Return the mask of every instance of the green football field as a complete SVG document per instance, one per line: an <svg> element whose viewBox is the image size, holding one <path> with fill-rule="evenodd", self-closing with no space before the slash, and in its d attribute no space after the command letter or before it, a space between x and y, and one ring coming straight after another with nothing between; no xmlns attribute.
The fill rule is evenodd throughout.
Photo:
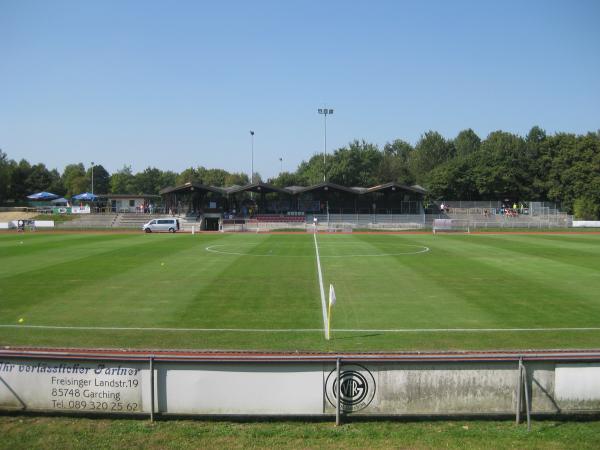
<svg viewBox="0 0 600 450"><path fill-rule="evenodd" d="M481 235L381 234L204 234L14 233L0 234L0 345L71 347L357 351L600 348L600 234ZM335 287L337 302L333 308L330 341L325 340L326 304L330 283Z"/></svg>

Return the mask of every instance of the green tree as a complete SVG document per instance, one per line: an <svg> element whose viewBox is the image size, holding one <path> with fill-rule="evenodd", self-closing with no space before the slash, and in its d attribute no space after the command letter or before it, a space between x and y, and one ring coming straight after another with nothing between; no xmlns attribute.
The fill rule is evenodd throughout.
<svg viewBox="0 0 600 450"><path fill-rule="evenodd" d="M469 128L460 132L454 140L453 144L456 150L456 156L461 157L465 157L470 155L478 151L481 144L481 140L477 134L473 130Z"/></svg>
<svg viewBox="0 0 600 450"><path fill-rule="evenodd" d="M600 218L600 206L598 203L598 199L594 199L589 197L580 197L575 200L573 208L575 218L581 220L596 220Z"/></svg>
<svg viewBox="0 0 600 450"><path fill-rule="evenodd" d="M179 174L176 179L176 185L182 185L189 182L192 183L201 183L202 179L200 173L195 168L189 167L191 168L186 169Z"/></svg>
<svg viewBox="0 0 600 450"><path fill-rule="evenodd" d="M561 204L562 208L572 214L576 198L582 198L593 199L600 204L600 136L596 133L589 133L583 136L576 136L572 134L558 134L553 137L555 152L548 175L549 185L548 196L550 200Z"/></svg>
<svg viewBox="0 0 600 450"><path fill-rule="evenodd" d="M106 169L100 164L93 166L93 179L94 193L97 194L105 194L109 192L110 188L110 175ZM88 180L89 186L88 190L91 192L92 180L92 169L90 166L86 173L86 179Z"/></svg>
<svg viewBox="0 0 600 450"><path fill-rule="evenodd" d="M507 198L511 200L519 200L530 199L532 191L531 184L531 162L527 156L525 140L516 135L500 131L496 131L490 134L482 144L480 151L474 154L473 178L481 198L500 200Z"/></svg>
<svg viewBox="0 0 600 450"><path fill-rule="evenodd" d="M137 193L135 178L133 174L130 166L125 165L122 169L114 173L110 177L110 192L113 194L133 194Z"/></svg>
<svg viewBox="0 0 600 450"><path fill-rule="evenodd" d="M457 199L466 200L478 200L480 197L474 179L472 158L464 158L455 158L443 164L438 166L430 172L427 187L430 192L431 199L444 199L453 200Z"/></svg>
<svg viewBox="0 0 600 450"><path fill-rule="evenodd" d="M63 171L62 178L62 183L66 191L66 195L70 197L86 191L88 190L89 181L86 177L85 169L82 163L67 165Z"/></svg>
<svg viewBox="0 0 600 450"><path fill-rule="evenodd" d="M338 149L333 153L330 163L327 168L328 180L335 183L347 186L367 186L376 184L378 180L377 175L383 156L382 152L378 149L376 145L362 141L355 140L346 147Z"/></svg>
<svg viewBox="0 0 600 450"><path fill-rule="evenodd" d="M10 185L12 167L7 155L0 148L0 205L6 202L8 198L10 190L11 184Z"/></svg>
<svg viewBox="0 0 600 450"><path fill-rule="evenodd" d="M245 185L249 183L248 175L244 173L238 172L234 173L229 173L226 177L224 186L230 186L237 185L241 186Z"/></svg>
<svg viewBox="0 0 600 450"><path fill-rule="evenodd" d="M225 182L228 175L228 172L222 169L209 169L202 167L197 168L201 178L201 183L205 185L223 187L221 186L225 186Z"/></svg>
<svg viewBox="0 0 600 450"><path fill-rule="evenodd" d="M169 187L174 187L176 184L177 175L175 172L171 171L163 171L160 176L159 186L161 190L162 189Z"/></svg>
<svg viewBox="0 0 600 450"><path fill-rule="evenodd" d="M313 155L308 161L302 161L297 169L296 174L301 179L305 180L307 185L317 184L323 182L324 174L324 158L323 153ZM331 154L327 155L325 164L330 167L332 156Z"/></svg>
<svg viewBox="0 0 600 450"><path fill-rule="evenodd" d="M157 194L161 188L160 184L162 172L158 169L153 167L147 167L145 170L134 175L133 186L134 184L134 193L139 195L144 194Z"/></svg>
<svg viewBox="0 0 600 450"><path fill-rule="evenodd" d="M49 191L58 195L64 196L66 193L66 189L64 186L61 175L57 169L53 169L49 172L50 180Z"/></svg>
<svg viewBox="0 0 600 450"><path fill-rule="evenodd" d="M414 176L410 168L410 160L413 155L414 149L409 143L401 140L396 140L391 143L387 143L384 147L382 159L377 170L376 182L378 184L395 181L396 182L409 185L415 182Z"/></svg>
<svg viewBox="0 0 600 450"><path fill-rule="evenodd" d="M278 187L301 186L305 186L307 185L306 181L302 178L296 173L286 172L280 172L277 177L268 180L268 182Z"/></svg>
<svg viewBox="0 0 600 450"><path fill-rule="evenodd" d="M429 172L439 165L444 163L454 157L455 151L453 143L445 139L437 132L427 131L420 139L415 148L414 155L411 159L411 167L417 182L422 183L426 182Z"/></svg>
<svg viewBox="0 0 600 450"><path fill-rule="evenodd" d="M28 184L27 181L30 175L32 168L28 161L23 159L12 166L12 170L10 171L11 179L10 183L11 187L10 192L10 197L18 201L22 201L26 200L26 197L34 192Z"/></svg>

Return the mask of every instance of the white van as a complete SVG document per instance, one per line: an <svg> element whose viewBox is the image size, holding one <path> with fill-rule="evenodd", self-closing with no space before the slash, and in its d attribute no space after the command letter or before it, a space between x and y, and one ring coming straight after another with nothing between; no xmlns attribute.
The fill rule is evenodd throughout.
<svg viewBox="0 0 600 450"><path fill-rule="evenodd" d="M143 225L142 229L147 233L156 232L167 232L174 233L180 230L180 224L178 219L170 218L161 218L157 219L154 219Z"/></svg>

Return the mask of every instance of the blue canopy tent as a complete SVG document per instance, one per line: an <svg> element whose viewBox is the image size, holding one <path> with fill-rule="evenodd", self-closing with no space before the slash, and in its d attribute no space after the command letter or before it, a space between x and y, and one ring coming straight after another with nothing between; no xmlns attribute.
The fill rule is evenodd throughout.
<svg viewBox="0 0 600 450"><path fill-rule="evenodd" d="M61 196L52 193L43 191L44 192L41 192L29 195L27 198L33 200L51 200L59 198Z"/></svg>
<svg viewBox="0 0 600 450"><path fill-rule="evenodd" d="M97 200L97 196L89 192L84 192L86 193L79 194L72 197L73 200L84 201L95 201Z"/></svg>

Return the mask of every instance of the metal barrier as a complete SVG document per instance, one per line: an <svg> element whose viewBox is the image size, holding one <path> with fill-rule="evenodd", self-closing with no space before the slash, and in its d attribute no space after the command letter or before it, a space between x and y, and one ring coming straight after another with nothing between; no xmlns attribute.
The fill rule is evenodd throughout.
<svg viewBox="0 0 600 450"><path fill-rule="evenodd" d="M0 409L48 412L91 413L159 416L312 416L335 417L338 425L344 418L378 416L415 416L514 415L518 423L525 412L528 423L532 414L549 415L600 411L600 351L584 351L354 354L223 352L132 352L5 349L0 351Z"/></svg>

